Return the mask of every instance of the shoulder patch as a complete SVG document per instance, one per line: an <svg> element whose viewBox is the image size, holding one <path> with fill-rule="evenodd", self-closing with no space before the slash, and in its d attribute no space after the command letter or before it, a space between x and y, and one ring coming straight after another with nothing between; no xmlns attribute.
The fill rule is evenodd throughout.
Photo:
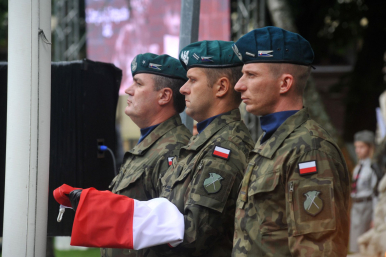
<svg viewBox="0 0 386 257"><path fill-rule="evenodd" d="M203 184L205 191L209 194L215 193L219 192L222 186L220 181L223 179L219 174L215 173L209 173L209 177L205 179Z"/></svg>
<svg viewBox="0 0 386 257"><path fill-rule="evenodd" d="M171 166L173 161L174 157L168 157L168 165Z"/></svg>
<svg viewBox="0 0 386 257"><path fill-rule="evenodd" d="M213 156L228 160L230 156L231 152L231 150L229 149L224 148L219 146L215 146L212 154Z"/></svg>
<svg viewBox="0 0 386 257"><path fill-rule="evenodd" d="M313 174L317 173L317 168L316 161L310 161L306 162L298 163L299 173L299 174L303 176L306 175Z"/></svg>
<svg viewBox="0 0 386 257"><path fill-rule="evenodd" d="M313 216L315 216L321 212L323 208L323 201L320 197L319 199L319 195L321 192L314 190L316 191L309 191L303 195L307 198L306 199L303 204L304 208L305 211L309 214Z"/></svg>

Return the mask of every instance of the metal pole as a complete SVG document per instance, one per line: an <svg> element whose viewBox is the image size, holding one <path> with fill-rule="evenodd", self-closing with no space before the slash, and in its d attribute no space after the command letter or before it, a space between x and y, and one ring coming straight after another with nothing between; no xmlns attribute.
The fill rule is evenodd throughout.
<svg viewBox="0 0 386 257"><path fill-rule="evenodd" d="M181 15L179 43L179 51L190 43L198 41L199 24L200 8L200 0L181 0ZM193 119L186 115L185 111L180 114L182 121L191 132L193 129Z"/></svg>
<svg viewBox="0 0 386 257"><path fill-rule="evenodd" d="M39 257L46 255L48 192L50 128L51 62L51 46L48 41L51 37L50 21L51 17L51 0L14 0L8 1L9 10L8 79L7 112L7 132L4 219L2 257L24 256ZM39 35L39 29L43 30L45 38L41 32Z"/></svg>

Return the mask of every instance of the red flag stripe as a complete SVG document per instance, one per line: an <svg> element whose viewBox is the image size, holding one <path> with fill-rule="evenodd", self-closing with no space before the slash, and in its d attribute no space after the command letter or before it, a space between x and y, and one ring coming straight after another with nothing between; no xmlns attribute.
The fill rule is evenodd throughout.
<svg viewBox="0 0 386 257"><path fill-rule="evenodd" d="M224 158L228 158L229 154L221 153L223 152L217 151L215 150L213 153L213 154Z"/></svg>
<svg viewBox="0 0 386 257"><path fill-rule="evenodd" d="M309 173L316 172L317 168L316 170L316 166L312 167L300 169L300 174L305 174Z"/></svg>

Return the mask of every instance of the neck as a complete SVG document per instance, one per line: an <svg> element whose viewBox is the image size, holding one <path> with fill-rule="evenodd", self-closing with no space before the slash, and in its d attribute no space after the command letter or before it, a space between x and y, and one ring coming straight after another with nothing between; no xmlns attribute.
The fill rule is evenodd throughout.
<svg viewBox="0 0 386 257"><path fill-rule="evenodd" d="M203 115L199 117L191 117L198 122L200 122L210 118L230 111L239 107L237 105L233 103L222 101L217 101L217 102L213 104L211 108Z"/></svg>
<svg viewBox="0 0 386 257"><path fill-rule="evenodd" d="M302 99L299 101L282 101L277 104L274 108L274 110L270 113L283 112L281 111L297 110L301 110L303 107L303 103Z"/></svg>
<svg viewBox="0 0 386 257"><path fill-rule="evenodd" d="M150 127L161 123L167 120L176 114L176 112L173 108L173 110L160 110L157 114L157 115L150 117L130 117L137 126L141 129Z"/></svg>

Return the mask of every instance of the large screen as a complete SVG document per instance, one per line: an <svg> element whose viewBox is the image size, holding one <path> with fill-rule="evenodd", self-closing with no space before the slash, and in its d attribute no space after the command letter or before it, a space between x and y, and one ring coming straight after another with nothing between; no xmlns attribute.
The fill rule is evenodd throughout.
<svg viewBox="0 0 386 257"><path fill-rule="evenodd" d="M92 60L113 63L123 71L123 75L120 93L123 94L125 89L132 82L132 78L130 66L132 60L137 54L149 52L157 54L168 54L175 57L178 56L180 22L181 0L86 0L87 46L87 58ZM229 0L201 0L199 28L199 40L230 40L230 11Z"/></svg>

